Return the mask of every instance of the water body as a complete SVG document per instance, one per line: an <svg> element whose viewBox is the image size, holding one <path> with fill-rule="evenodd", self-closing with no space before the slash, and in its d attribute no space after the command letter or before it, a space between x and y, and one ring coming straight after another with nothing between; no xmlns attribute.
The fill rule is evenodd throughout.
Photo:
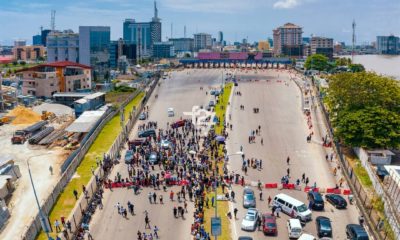
<svg viewBox="0 0 400 240"><path fill-rule="evenodd" d="M365 68L369 71L374 71L377 73L390 76L395 78L396 79L400 80L400 55L355 55L354 58L354 62L357 63L363 64ZM350 58L352 57L350 56L345 56Z"/></svg>

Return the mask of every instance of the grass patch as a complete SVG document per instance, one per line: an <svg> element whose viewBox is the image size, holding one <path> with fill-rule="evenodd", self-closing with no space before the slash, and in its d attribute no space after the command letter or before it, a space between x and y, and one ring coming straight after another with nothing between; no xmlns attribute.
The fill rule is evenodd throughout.
<svg viewBox="0 0 400 240"><path fill-rule="evenodd" d="M224 88L224 92L220 100L216 105L215 109L216 115L220 121L219 123L215 125L215 130L217 135L221 135L223 128L224 117L229 100L232 89L233 83L227 83ZM220 240L231 240L230 229L230 221L226 214L229 212L229 201L218 201L218 205L217 212L218 216L221 218L222 230L221 229L222 235L217 238ZM204 227L207 232L211 233L211 222L210 224L211 217L214 217L215 212L214 208L210 207L209 209L205 208L204 215ZM223 174L223 164L225 164L221 161L216 164L218 164L219 174ZM214 191L206 193L210 200L215 195ZM222 146L221 145L218 152L219 157L223 155ZM222 188L217 188L217 194L222 194ZM215 166L215 160L213 160L214 164ZM220 107L223 106L223 108Z"/></svg>
<svg viewBox="0 0 400 240"><path fill-rule="evenodd" d="M92 166L96 169L96 157L102 157L104 153L108 151L121 131L119 113L107 123L92 144L85 156L76 170L76 174L78 177L72 179L67 185L61 193L58 198L50 213L50 224L54 223L57 218L60 222L61 216L68 217L76 203L73 191L75 189L82 195L82 186L87 184L92 176L91 171ZM139 104L145 94L140 92L125 108L126 116L130 113L129 109ZM42 230L36 239L46 240L46 235ZM55 238L57 234L53 233L50 235ZM125 122L127 122L128 117L126 117Z"/></svg>

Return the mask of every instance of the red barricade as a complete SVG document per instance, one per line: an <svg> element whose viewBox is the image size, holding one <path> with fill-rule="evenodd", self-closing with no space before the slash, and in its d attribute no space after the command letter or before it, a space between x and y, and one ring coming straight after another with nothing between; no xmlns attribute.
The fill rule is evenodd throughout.
<svg viewBox="0 0 400 240"><path fill-rule="evenodd" d="M344 195L350 195L351 194L351 190L349 189L344 189L343 192Z"/></svg>
<svg viewBox="0 0 400 240"><path fill-rule="evenodd" d="M278 184L276 183L267 183L266 185L265 183L265 188L277 188Z"/></svg>
<svg viewBox="0 0 400 240"><path fill-rule="evenodd" d="M319 188L313 188L312 191L315 192L319 192Z"/></svg>
<svg viewBox="0 0 400 240"><path fill-rule="evenodd" d="M328 193L341 194L341 189L333 188L327 188L326 191Z"/></svg>
<svg viewBox="0 0 400 240"><path fill-rule="evenodd" d="M282 184L282 188L287 189L294 189L295 188L295 184L291 183L287 184Z"/></svg>

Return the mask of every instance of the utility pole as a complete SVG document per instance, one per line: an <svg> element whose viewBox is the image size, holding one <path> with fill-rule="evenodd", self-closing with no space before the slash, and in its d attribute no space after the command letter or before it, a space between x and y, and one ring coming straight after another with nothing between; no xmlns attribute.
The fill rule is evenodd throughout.
<svg viewBox="0 0 400 240"><path fill-rule="evenodd" d="M352 60L352 64L354 61L354 56L355 46L356 38L355 33L356 23L354 19L353 18L352 29L352 54L351 52Z"/></svg>

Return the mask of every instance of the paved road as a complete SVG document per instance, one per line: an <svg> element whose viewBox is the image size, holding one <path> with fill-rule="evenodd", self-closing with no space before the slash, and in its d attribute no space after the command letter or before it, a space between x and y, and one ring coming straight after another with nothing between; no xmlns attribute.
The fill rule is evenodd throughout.
<svg viewBox="0 0 400 240"><path fill-rule="evenodd" d="M160 237L163 239L180 239L185 240L191 238L190 231L190 227L192 222L193 204L189 204L189 212L185 220L173 218L173 206L179 206L177 202L170 202L167 193L162 193L162 191L156 191L157 195L163 194L165 204L150 204L147 197L148 192L154 190L146 188L141 194L135 196L132 191L124 189L114 189L113 192L106 190L104 196L104 209L96 212L90 225L91 233L95 239L136 239L137 230L144 231L144 210L148 210L152 226L157 225L160 230ZM149 109L149 120L158 122L159 128L165 128L167 122L173 122L181 117L183 112L190 112L193 105L205 105L211 100L212 96L206 94L210 87L215 87L219 86L221 79L221 70L210 70L206 71L198 70L185 70L171 73L171 78L166 80L160 80L161 86L156 88L154 93L148 103ZM119 202L126 207L127 201L131 201L135 206L136 215L130 216L126 220L118 214L115 205ZM112 178L119 172L125 177L127 176L127 171L124 163L120 163L113 169ZM167 108L171 107L175 109L175 117L171 118L167 117ZM139 121L135 126L130 137L135 139L137 132L137 128L138 124L143 124L143 121ZM154 99L156 94L158 94L158 99ZM204 87L203 91L200 90L200 86ZM172 188L175 192L179 188Z"/></svg>
<svg viewBox="0 0 400 240"><path fill-rule="evenodd" d="M314 142L306 143L306 137L310 132L307 125L307 121L301 109L301 93L293 81L290 81L288 72L281 70L268 70L260 71L256 74L252 71L241 71L235 73L240 80L239 87L235 87L234 91L240 91L242 96L233 95L230 111L232 117L233 131L229 131L228 146L228 154L238 152L242 145L246 158L255 158L263 160L263 167L261 171L250 169L245 179L266 182L280 182L281 177L287 174L287 169L290 168L291 183L300 177L304 172L310 179L310 184L316 183L321 188L334 187L337 181L332 172L332 165L325 160L326 153L330 154L330 151L322 147L319 132L315 130ZM337 210L327 203L324 212L313 212L313 219L321 215L331 218L334 234L334 239L345 239L345 225L349 223L357 223L359 215L355 206L351 206L346 210ZM244 232L240 229L241 221L246 212L242 205L242 188L235 185L234 190L237 194L237 202L231 205L232 210L234 206L239 209L238 218L232 226L234 236L250 235L258 239L264 238L262 233L257 231L252 233ZM283 192L308 204L306 195L303 191L289 190L263 190L264 199L272 198L278 193ZM290 218L283 214L278 221L278 235L275 239L287 239L286 220ZM230 171L234 171L240 174L244 174L241 170L241 156L231 156L229 163ZM248 137L251 130L255 130L260 124L261 128L261 136L256 136L256 143L248 144ZM263 212L271 212L266 200L257 202L257 208ZM306 224L304 231L316 235L315 220ZM253 106L260 109L258 114L253 113ZM290 155L290 165L286 164L286 159ZM240 110L240 105L244 105L246 110ZM315 122L314 127L323 123ZM262 137L265 144L259 143Z"/></svg>

